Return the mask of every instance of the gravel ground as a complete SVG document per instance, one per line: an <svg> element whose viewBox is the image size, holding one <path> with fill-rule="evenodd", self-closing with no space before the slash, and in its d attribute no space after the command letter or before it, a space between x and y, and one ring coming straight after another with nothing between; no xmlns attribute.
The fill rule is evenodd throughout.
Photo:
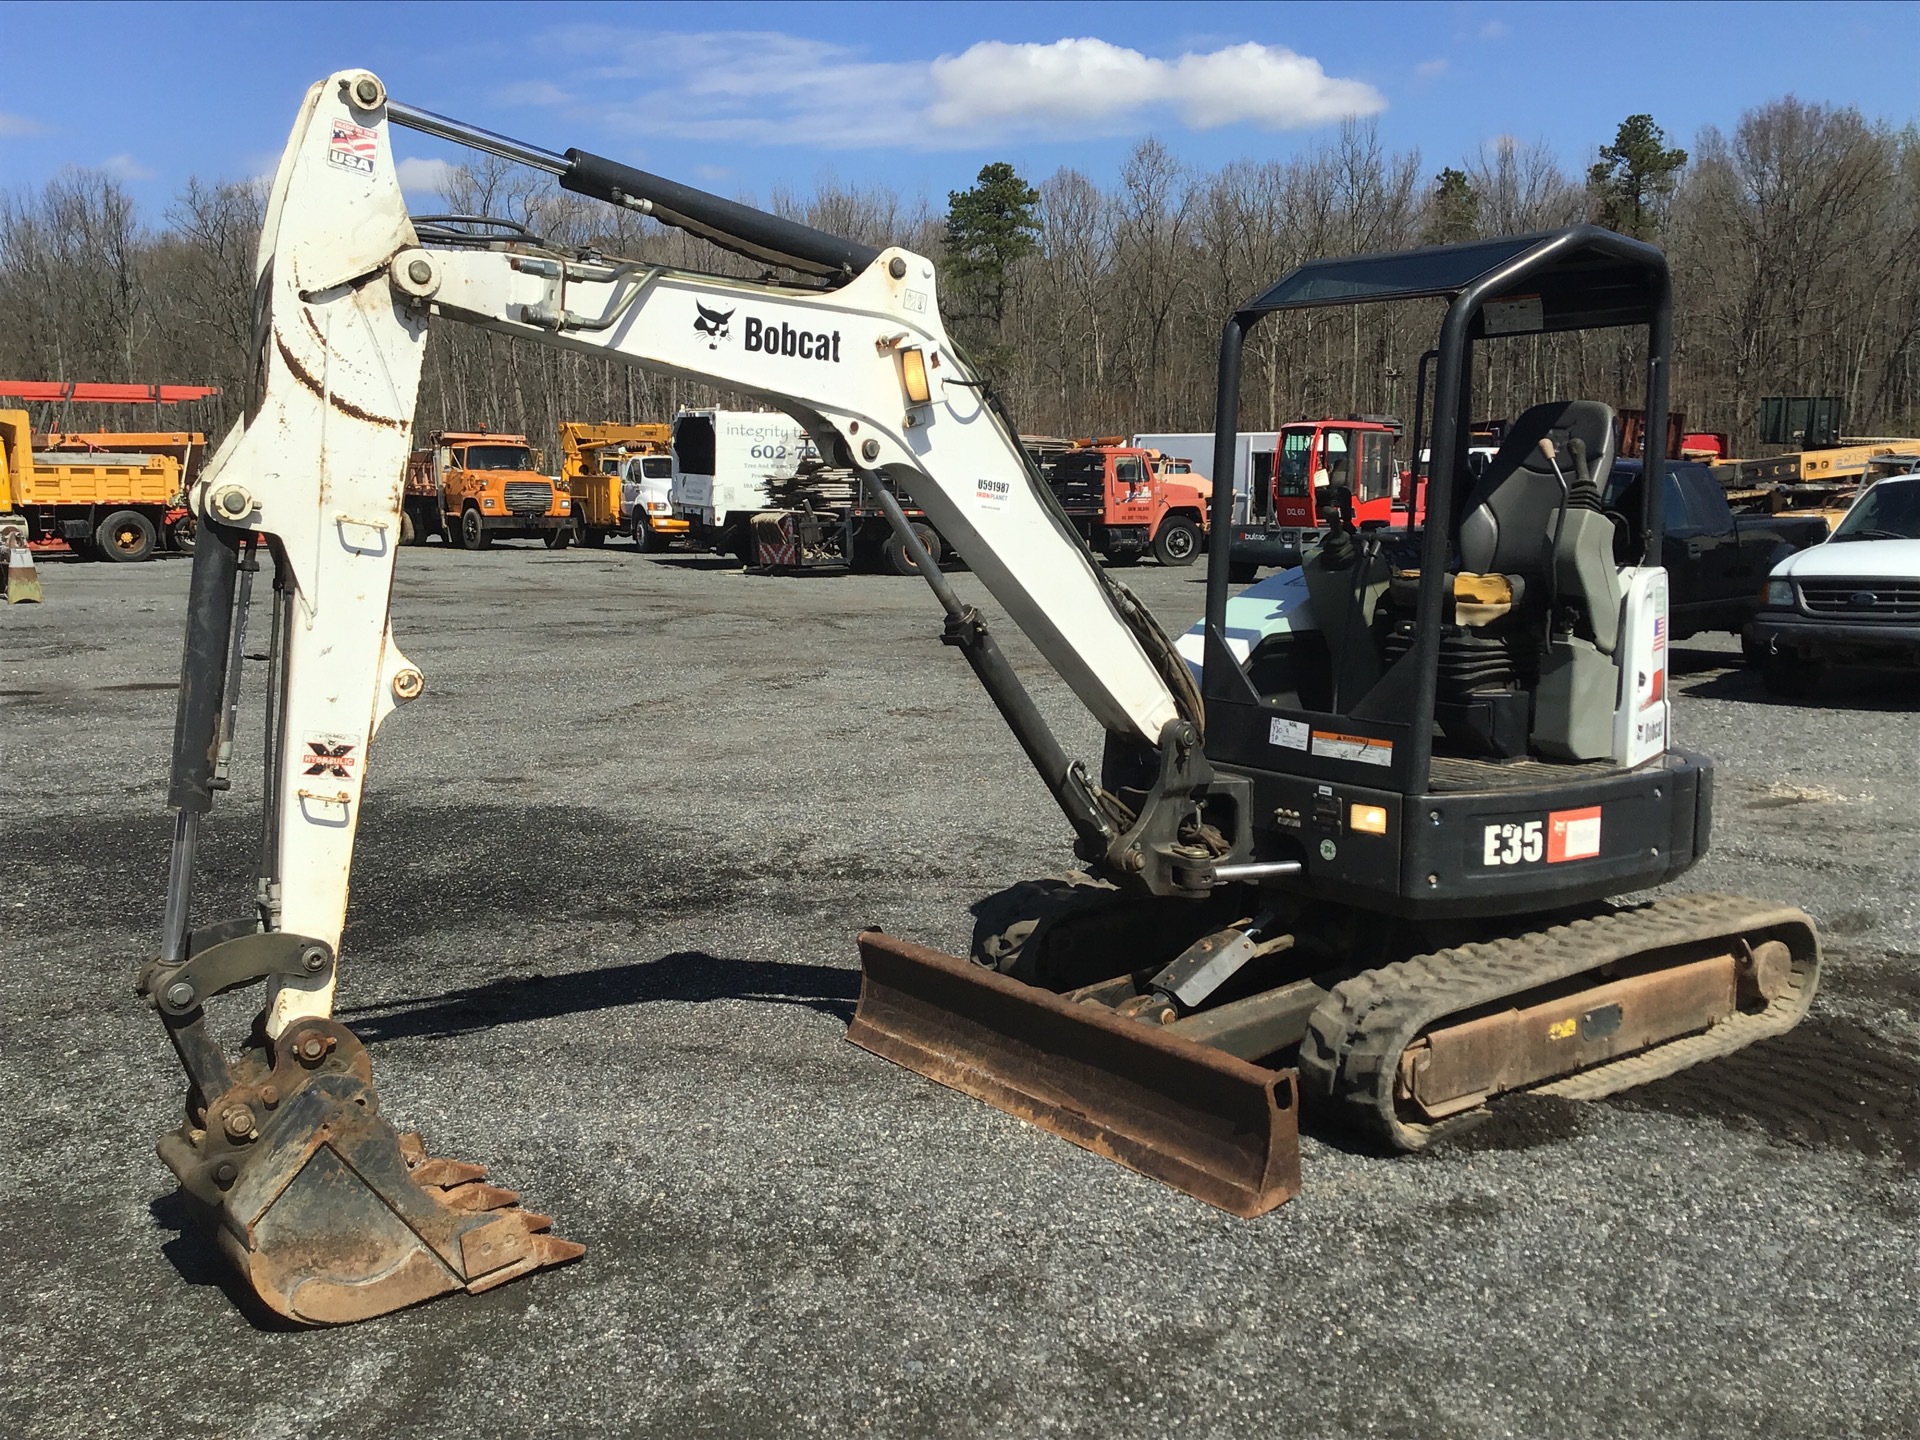
<svg viewBox="0 0 1920 1440"><path fill-rule="evenodd" d="M1606 1104L1517 1100L1450 1152L1388 1160L1306 1136L1303 1196L1258 1222L1231 1219L842 1043L858 980L852 934L865 923L951 949L965 946L974 898L1068 863L1066 828L958 656L936 644L937 615L922 585L883 577L766 578L696 559L507 546L479 555L404 552L395 629L430 688L382 733L370 779L345 954L342 1017L371 1044L386 1111L442 1153L483 1161L591 1252L575 1267L340 1331L297 1333L256 1326L236 1305L151 1147L175 1117L183 1085L159 1027L130 992L158 931L169 822L162 808L187 566L46 566L47 604L0 612L0 774L6 778L0 993L12 1042L0 1047L0 1192L15 1220L0 1241L0 1409L13 1433L200 1436L519 1434L1294 1436L1887 1436L1920 1433L1920 1133L1920 926L1915 869L1920 686L1867 677L1836 688L1831 707L1771 704L1725 642L1677 653L1678 736L1720 760L1715 849L1682 883L1804 903L1829 938L1828 982L1799 1032ZM244 913L258 786L246 777L214 817L200 919ZM1141 567L1127 577L1173 628L1198 616L1202 573ZM1002 639L1081 754L1097 737L1022 641Z"/></svg>

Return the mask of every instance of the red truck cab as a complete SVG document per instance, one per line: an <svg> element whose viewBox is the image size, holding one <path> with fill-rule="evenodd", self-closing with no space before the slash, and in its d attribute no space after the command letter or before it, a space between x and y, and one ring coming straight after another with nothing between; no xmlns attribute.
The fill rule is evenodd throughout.
<svg viewBox="0 0 1920 1440"><path fill-rule="evenodd" d="M1114 444L1091 444L1070 449L1051 462L1049 480L1066 513L1091 548L1114 563L1129 564L1151 551L1163 566L1190 565L1203 549L1212 486L1204 476L1177 472L1177 463L1155 451Z"/></svg>
<svg viewBox="0 0 1920 1440"><path fill-rule="evenodd" d="M1389 416L1352 416L1284 424L1272 459L1270 484L1254 486L1248 519L1235 527L1230 544L1230 566L1236 580L1251 580L1261 566L1288 567L1300 565L1304 551L1324 538L1332 520L1325 499L1332 487L1344 487L1352 496L1355 523L1407 524L1410 511L1417 524L1421 507L1412 476L1398 464L1393 449L1402 432L1399 421Z"/></svg>

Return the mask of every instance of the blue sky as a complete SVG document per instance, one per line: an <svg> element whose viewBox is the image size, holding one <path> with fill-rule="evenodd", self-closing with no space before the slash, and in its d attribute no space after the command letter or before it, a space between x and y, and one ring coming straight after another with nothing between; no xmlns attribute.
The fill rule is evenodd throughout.
<svg viewBox="0 0 1920 1440"><path fill-rule="evenodd" d="M1502 135L1551 144L1569 166L1584 165L1626 114L1646 110L1683 146L1708 122L1730 129L1743 109L1782 95L1857 105L1870 116L1903 126L1920 114L1920 5L1848 4L907 4L341 4L8 4L4 16L11 75L41 80L0 90L0 190L36 185L69 163L118 172L154 217L189 175L231 179L271 171L305 86L334 68L371 67L398 98L560 151L574 145L729 194L764 195L774 184L804 190L826 174L848 182L884 181L940 205L987 161L1007 159L1033 180L1069 164L1107 181L1133 143L1151 133L1195 166L1287 155L1336 133L1341 115L1375 114L1390 149L1418 148L1428 174ZM424 187L456 149L402 132L403 178Z"/></svg>

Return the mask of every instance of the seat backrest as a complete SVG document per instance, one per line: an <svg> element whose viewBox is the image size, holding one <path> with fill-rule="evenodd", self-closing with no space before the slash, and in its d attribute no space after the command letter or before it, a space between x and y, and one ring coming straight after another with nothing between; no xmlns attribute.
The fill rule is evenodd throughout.
<svg viewBox="0 0 1920 1440"><path fill-rule="evenodd" d="M1590 401L1560 401L1531 407L1516 420L1469 497L1459 536L1459 566L1464 572L1547 576L1552 568L1551 546L1564 492L1551 460L1541 453L1539 441L1551 438L1559 468L1569 485L1577 484L1570 443L1576 437L1584 442L1590 476L1596 487L1603 486L1614 456L1614 411L1603 403Z"/></svg>

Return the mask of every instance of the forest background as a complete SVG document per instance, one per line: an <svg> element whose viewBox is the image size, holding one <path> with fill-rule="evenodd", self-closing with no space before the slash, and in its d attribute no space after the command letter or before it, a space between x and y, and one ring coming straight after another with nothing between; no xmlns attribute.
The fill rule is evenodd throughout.
<svg viewBox="0 0 1920 1440"><path fill-rule="evenodd" d="M990 164L942 210L892 188L834 183L746 199L833 233L914 249L939 261L948 329L985 365L1023 432L1072 436L1211 429L1220 325L1235 308L1302 261L1597 221L1667 248L1676 284L1676 346L1671 402L1690 428L1731 432L1735 453L1758 454L1759 399L1773 395L1838 395L1849 434L1915 434L1920 420L1920 130L1871 124L1855 110L1785 97L1673 146L1650 115L1628 116L1585 168L1571 171L1549 148L1504 138L1436 171L1420 154L1386 152L1373 123L1359 120L1300 156L1191 170L1155 139L1141 141L1108 183L1066 168L1031 184L1006 164ZM223 393L170 414L164 426L222 431L246 403L253 263L267 184L193 179L159 217L140 214L123 184L104 171L69 169L40 189L0 195L0 376L16 379L206 383ZM416 427L520 430L550 449L561 420L666 420L681 406L742 403L712 388L449 324L431 342ZM1356 412L1411 414L1417 360L1437 332L1438 303L1296 312L1256 328L1243 366L1243 426L1268 430L1289 419ZM429 210L506 217L557 243L723 274L758 274L759 267L656 223L559 191L547 177L481 155L451 171ZM1483 346L1480 414L1495 417L1548 397L1639 404L1642 354L1631 337L1516 338ZM90 410L66 417L77 428L153 424L151 415ZM59 426L59 407L39 406L36 426Z"/></svg>

